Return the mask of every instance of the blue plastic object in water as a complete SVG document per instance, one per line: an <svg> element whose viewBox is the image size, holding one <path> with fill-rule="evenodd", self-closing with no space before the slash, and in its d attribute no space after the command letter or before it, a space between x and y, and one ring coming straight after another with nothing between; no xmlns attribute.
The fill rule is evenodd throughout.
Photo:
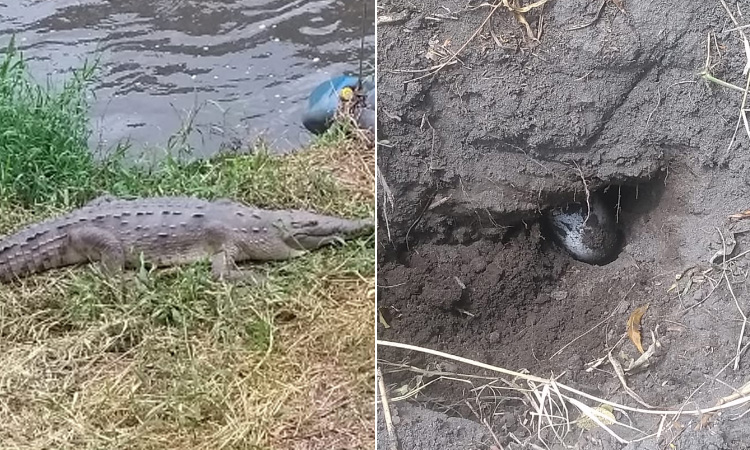
<svg viewBox="0 0 750 450"><path fill-rule="evenodd" d="M358 83L358 76L341 75L330 79L321 84L314 89L309 97L307 109L304 114L302 122L306 129L315 134L322 134L329 128L333 121L339 105L341 90L347 87L356 90ZM375 123L375 114L374 110L375 94L374 84L371 76L363 79L362 88L367 94L365 109L361 111L359 119L359 126L363 128L374 129Z"/></svg>

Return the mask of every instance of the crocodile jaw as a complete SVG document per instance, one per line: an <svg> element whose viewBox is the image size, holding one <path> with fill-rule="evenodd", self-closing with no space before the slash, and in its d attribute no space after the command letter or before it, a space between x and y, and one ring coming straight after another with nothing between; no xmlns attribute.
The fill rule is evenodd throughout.
<svg viewBox="0 0 750 450"><path fill-rule="evenodd" d="M293 226L287 227L284 240L290 247L302 250L313 250L328 245L336 243L343 243L344 241L366 235L374 230L374 222L367 220L346 220L334 217L318 216L313 220L306 222L295 221Z"/></svg>

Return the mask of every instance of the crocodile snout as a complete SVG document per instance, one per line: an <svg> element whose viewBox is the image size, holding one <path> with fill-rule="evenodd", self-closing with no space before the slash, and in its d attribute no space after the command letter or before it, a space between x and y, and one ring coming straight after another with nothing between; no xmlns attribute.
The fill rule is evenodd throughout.
<svg viewBox="0 0 750 450"><path fill-rule="evenodd" d="M313 249L336 242L340 242L349 239L364 236L374 231L375 227L374 221L370 220L344 220L333 217L330 221L324 220L318 222L298 229L293 233L293 240L295 244L305 249Z"/></svg>

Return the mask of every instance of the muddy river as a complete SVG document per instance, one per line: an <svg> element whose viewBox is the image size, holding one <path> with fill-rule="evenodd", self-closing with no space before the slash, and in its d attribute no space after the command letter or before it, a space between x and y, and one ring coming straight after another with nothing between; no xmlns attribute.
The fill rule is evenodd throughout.
<svg viewBox="0 0 750 450"><path fill-rule="evenodd" d="M0 0L0 46L5 47L13 34L29 62L34 77L41 81L67 76L85 60L99 55L101 69L92 100L92 148L106 151L119 142L131 142L133 156L145 148L164 145L188 123L195 128L189 139L196 156L205 156L217 151L226 142L262 137L281 153L307 143L311 137L300 122L307 95L318 84L332 75L357 71L362 27L362 1L322 0ZM374 51L374 1L369 0L365 32L366 67L372 64Z"/></svg>

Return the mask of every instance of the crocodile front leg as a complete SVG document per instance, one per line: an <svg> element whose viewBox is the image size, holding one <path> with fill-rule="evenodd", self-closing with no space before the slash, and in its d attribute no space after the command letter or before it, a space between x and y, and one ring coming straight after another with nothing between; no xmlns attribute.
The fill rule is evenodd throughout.
<svg viewBox="0 0 750 450"><path fill-rule="evenodd" d="M216 280L223 280L231 282L249 282L255 284L260 284L264 282L265 278L253 270L241 269L237 266L235 259L239 252L239 248L235 245L225 245L220 252L213 255L211 259L212 269L212 277Z"/></svg>

